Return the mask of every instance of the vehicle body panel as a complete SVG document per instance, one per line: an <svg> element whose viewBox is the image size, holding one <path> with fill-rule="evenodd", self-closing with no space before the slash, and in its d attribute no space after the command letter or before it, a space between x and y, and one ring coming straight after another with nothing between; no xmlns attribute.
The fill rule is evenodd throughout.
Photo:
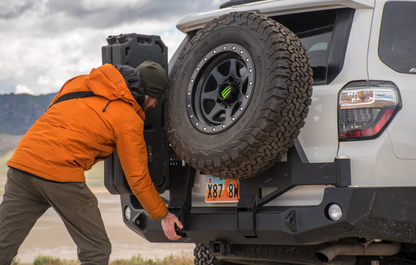
<svg viewBox="0 0 416 265"><path fill-rule="evenodd" d="M400 159L416 159L416 146L415 113L416 115L414 100L416 97L416 91L415 87L416 81L416 76L414 73L405 74L395 71L382 62L378 53L379 35L381 24L381 17L383 13L384 4L391 1L382 0L377 2L375 16L375 21L379 22L372 25L372 29L371 40L369 50L369 78L375 80L388 80L396 84L401 94L402 108L398 113L390 125L386 130L389 132L395 155ZM406 1L410 3L415 1Z"/></svg>
<svg viewBox="0 0 416 265"><path fill-rule="evenodd" d="M354 186L364 187L375 186L416 186L416 178L409 178L416 169L416 163L411 160L402 160L397 158L394 154L388 131L384 132L376 141L372 140L364 141L356 141L340 142L340 148L339 155L344 155L350 157L351 161L351 185Z"/></svg>
<svg viewBox="0 0 416 265"><path fill-rule="evenodd" d="M177 23L177 28L184 33L201 28L207 23L213 19L225 14L236 11L255 11L267 16L273 16L291 13L298 13L310 11L341 8L347 8L347 7L356 9L361 8L374 8L374 0L322 0L318 1L302 0L296 0L286 1L278 0L276 1L263 1L241 5L222 9L204 13L192 13L185 16Z"/></svg>

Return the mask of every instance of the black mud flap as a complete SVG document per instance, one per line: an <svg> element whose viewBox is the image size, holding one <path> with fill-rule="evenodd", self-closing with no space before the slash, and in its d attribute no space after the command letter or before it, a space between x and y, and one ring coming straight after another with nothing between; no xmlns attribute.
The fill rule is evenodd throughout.
<svg viewBox="0 0 416 265"><path fill-rule="evenodd" d="M151 35L143 35L132 33L130 34L123 34L116 36L109 36L107 39L108 45L102 47L102 63L126 65L136 67L146 60L150 60L160 64L168 72L168 49L159 36ZM168 187L170 182L169 173L169 156L167 151L169 146L165 130L163 124L163 108L164 96L158 103L155 108L147 111L144 127L144 137L147 145L150 175L155 186L159 193L163 193ZM117 152L114 152L104 163L104 185L111 194L132 194L131 190L125 178Z"/></svg>

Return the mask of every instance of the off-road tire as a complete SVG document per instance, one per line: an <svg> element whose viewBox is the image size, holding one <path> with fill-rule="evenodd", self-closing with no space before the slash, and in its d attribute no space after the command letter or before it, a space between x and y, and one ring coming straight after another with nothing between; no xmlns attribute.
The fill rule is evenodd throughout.
<svg viewBox="0 0 416 265"><path fill-rule="evenodd" d="M197 265L225 265L210 252L208 244L201 243L197 243L194 249L194 264Z"/></svg>
<svg viewBox="0 0 416 265"><path fill-rule="evenodd" d="M180 55L172 71L165 106L165 123L169 141L177 155L191 166L205 173L223 178L240 179L251 177L263 172L279 161L293 144L303 126L311 103L312 87L312 69L310 60L300 39L284 26L264 16L249 12L235 12L214 19L197 32ZM214 110L222 114L215 117L205 110L205 101L215 105ZM226 101L221 89L231 87L235 97ZM224 68L224 62L229 63L228 74L217 75L220 67ZM203 89L212 83L218 87L214 94ZM203 101L203 97L212 97L215 93L219 94L217 98ZM239 71L233 69L233 64L237 65Z"/></svg>

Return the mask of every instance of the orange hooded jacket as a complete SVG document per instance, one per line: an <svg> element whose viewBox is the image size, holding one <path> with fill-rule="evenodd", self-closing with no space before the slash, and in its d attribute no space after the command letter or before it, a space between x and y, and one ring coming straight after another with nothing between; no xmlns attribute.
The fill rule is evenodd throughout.
<svg viewBox="0 0 416 265"><path fill-rule="evenodd" d="M145 114L131 94L120 72L113 66L108 63L91 71L89 75L83 75L75 77L67 81L55 97L51 104L61 96L68 93L80 91L91 91L97 96L73 99L56 104L49 108L35 123L23 137L11 159L7 162L8 166L24 171L45 179L60 182L85 182L84 171L90 169L96 162L107 158L116 148L118 153L126 178L133 192L149 215L150 219L162 219L167 213L167 207L156 190L151 180L148 169L148 160L146 146L143 136Z"/></svg>

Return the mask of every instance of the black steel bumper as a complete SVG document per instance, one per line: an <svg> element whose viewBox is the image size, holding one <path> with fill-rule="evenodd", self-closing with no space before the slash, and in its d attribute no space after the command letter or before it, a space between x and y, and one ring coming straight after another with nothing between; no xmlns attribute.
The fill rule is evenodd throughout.
<svg viewBox="0 0 416 265"><path fill-rule="evenodd" d="M190 212L181 218L184 225L185 235L179 242L201 242L224 241L236 244L267 244L290 245L315 244L350 237L362 237L395 241L412 243L416 243L416 187L384 187L382 188L326 188L322 203L318 206L308 207L263 207L254 213L246 212L239 212L236 207L230 208L191 208ZM130 220L125 222L128 227L151 242L170 242L164 235L159 221L150 220L145 212L137 204L131 202L136 199L128 195L121 195L123 212L126 206L132 207ZM327 217L327 206L334 203L342 207L343 214L340 220L334 222Z"/></svg>

